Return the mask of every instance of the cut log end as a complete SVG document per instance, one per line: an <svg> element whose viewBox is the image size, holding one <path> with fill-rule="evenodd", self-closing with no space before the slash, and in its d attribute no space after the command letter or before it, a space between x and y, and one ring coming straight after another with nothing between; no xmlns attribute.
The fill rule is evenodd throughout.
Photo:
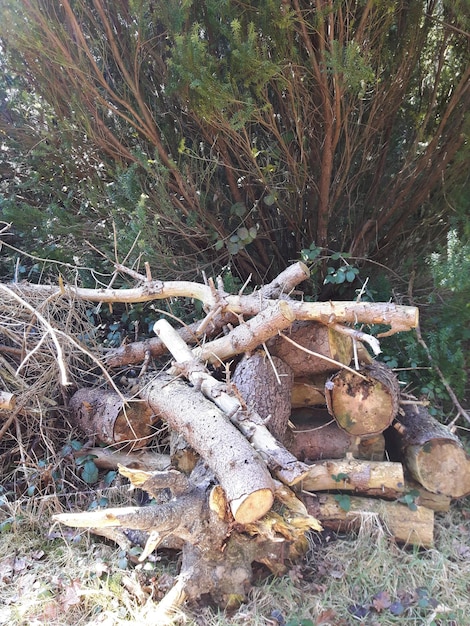
<svg viewBox="0 0 470 626"><path fill-rule="evenodd" d="M464 449L457 443L447 440L432 440L424 446L411 446L407 449L406 454L408 464L413 470L414 476L425 489L434 493L447 495L457 499L470 494L470 460Z"/></svg>
<svg viewBox="0 0 470 626"><path fill-rule="evenodd" d="M271 508L273 504L274 498L273 492L270 490L265 488L251 493L247 496L244 496L230 502L230 507L236 522L243 524L247 524L252 523L262 518Z"/></svg>
<svg viewBox="0 0 470 626"><path fill-rule="evenodd" d="M343 370L332 377L325 387L327 404L330 412L335 418L341 428L354 436L368 436L381 433L391 424L398 411L399 385L394 374L383 365L375 363L360 370L357 375L347 370Z"/></svg>

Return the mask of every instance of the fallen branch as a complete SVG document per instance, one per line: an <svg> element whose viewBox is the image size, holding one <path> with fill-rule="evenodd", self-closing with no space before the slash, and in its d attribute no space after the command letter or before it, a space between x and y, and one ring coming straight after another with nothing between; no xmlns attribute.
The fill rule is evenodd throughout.
<svg viewBox="0 0 470 626"><path fill-rule="evenodd" d="M304 302L289 300L289 304L297 320L309 320L318 321L324 324L343 323L390 326L389 330L377 336L381 338L401 331L409 331L418 325L418 308L410 306L396 305L392 303L376 303L339 301L319 302ZM153 281L140 287L128 289L90 289L71 286L64 286L65 291L82 300L110 303L136 303L177 297L194 298L201 301L208 308L216 307L220 304L209 286L187 281ZM264 309L278 302L278 300L264 298L262 293L247 295L224 295L223 311L250 317L257 314ZM15 289L26 294L28 291L48 297L52 295L61 295L63 292L60 287L22 283Z"/></svg>
<svg viewBox="0 0 470 626"><path fill-rule="evenodd" d="M260 416L253 412L246 411L245 408L237 397L229 394L226 387L210 375L201 364L193 360L193 354L189 348L166 320L159 320L154 326L154 330L168 347L177 362L177 366L174 370L175 373L183 373L193 384L196 388L200 388L203 394L219 407L238 428L266 462L271 471L283 482L291 485L301 480L308 468L305 464L301 463L278 442L268 430ZM144 389L144 397L148 397L148 392Z"/></svg>

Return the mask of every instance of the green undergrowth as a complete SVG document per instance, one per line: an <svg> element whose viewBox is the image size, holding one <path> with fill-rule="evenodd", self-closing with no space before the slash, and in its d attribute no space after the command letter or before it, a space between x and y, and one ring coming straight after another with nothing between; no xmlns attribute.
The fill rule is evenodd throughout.
<svg viewBox="0 0 470 626"><path fill-rule="evenodd" d="M191 626L346 626L363 625L467 626L470 612L470 498L455 504L449 513L436 515L435 547L425 550L398 546L392 542L375 516L366 519L358 533L342 536L313 536L305 559L281 578L266 577L257 572L257 579L247 601L233 613L227 614L210 606L184 607L179 622ZM143 565L135 566L131 555L126 554L113 544L88 533L54 525L50 522L50 511L43 507L41 514L18 506L14 509L0 511L0 624L38 626L44 624L52 626L117 626L123 624L158 624L151 619L155 604L173 584L179 565L178 554L163 554Z"/></svg>

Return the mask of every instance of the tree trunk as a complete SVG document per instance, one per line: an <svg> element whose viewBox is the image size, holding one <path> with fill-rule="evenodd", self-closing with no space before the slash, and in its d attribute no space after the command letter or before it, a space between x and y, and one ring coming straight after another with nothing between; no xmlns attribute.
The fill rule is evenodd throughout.
<svg viewBox="0 0 470 626"><path fill-rule="evenodd" d="M431 492L446 495L456 499L470 494L470 459L458 437L452 433L448 428L431 416L425 407L417 404L407 404L402 406L395 425L395 430L398 435L399 445L406 466L412 477L426 489Z"/></svg>
<svg viewBox="0 0 470 626"><path fill-rule="evenodd" d="M378 362L374 362L371 366L367 365L355 374L347 370L343 370L334 375L325 387L325 392L328 409L335 418L341 428L353 435L360 436L374 435L383 432L392 422L398 412L399 392L399 384L393 372Z"/></svg>
<svg viewBox="0 0 470 626"><path fill-rule="evenodd" d="M70 418L71 422L96 442L113 445L125 446L129 449L136 450L147 445L152 434L152 425L155 420L155 413L142 401L128 401L114 391L90 388L81 388L69 400Z"/></svg>
<svg viewBox="0 0 470 626"><path fill-rule="evenodd" d="M255 411L265 422L268 429L277 440L283 441L291 413L291 393L293 381L293 373L290 367L277 357L269 358L264 352L259 351L245 357L238 363L231 378L232 383L234 384L249 408Z"/></svg>
<svg viewBox="0 0 470 626"><path fill-rule="evenodd" d="M143 390L142 394L154 411L163 416L171 428L182 434L185 439L198 454L207 462L225 491L233 516L237 522L246 523L258 520L272 507L274 486L265 464L243 435L232 425L225 415L212 403L182 381L162 374L149 382Z"/></svg>

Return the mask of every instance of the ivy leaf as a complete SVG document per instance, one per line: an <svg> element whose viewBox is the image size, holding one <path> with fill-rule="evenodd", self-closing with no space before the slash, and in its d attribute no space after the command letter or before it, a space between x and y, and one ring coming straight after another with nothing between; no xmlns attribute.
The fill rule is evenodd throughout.
<svg viewBox="0 0 470 626"><path fill-rule="evenodd" d="M338 504L345 512L349 512L351 508L351 500L349 495L345 494L339 494L335 496L335 500Z"/></svg>
<svg viewBox="0 0 470 626"><path fill-rule="evenodd" d="M82 479L88 484L94 484L97 482L99 473L96 464L92 460L88 460L83 464Z"/></svg>

